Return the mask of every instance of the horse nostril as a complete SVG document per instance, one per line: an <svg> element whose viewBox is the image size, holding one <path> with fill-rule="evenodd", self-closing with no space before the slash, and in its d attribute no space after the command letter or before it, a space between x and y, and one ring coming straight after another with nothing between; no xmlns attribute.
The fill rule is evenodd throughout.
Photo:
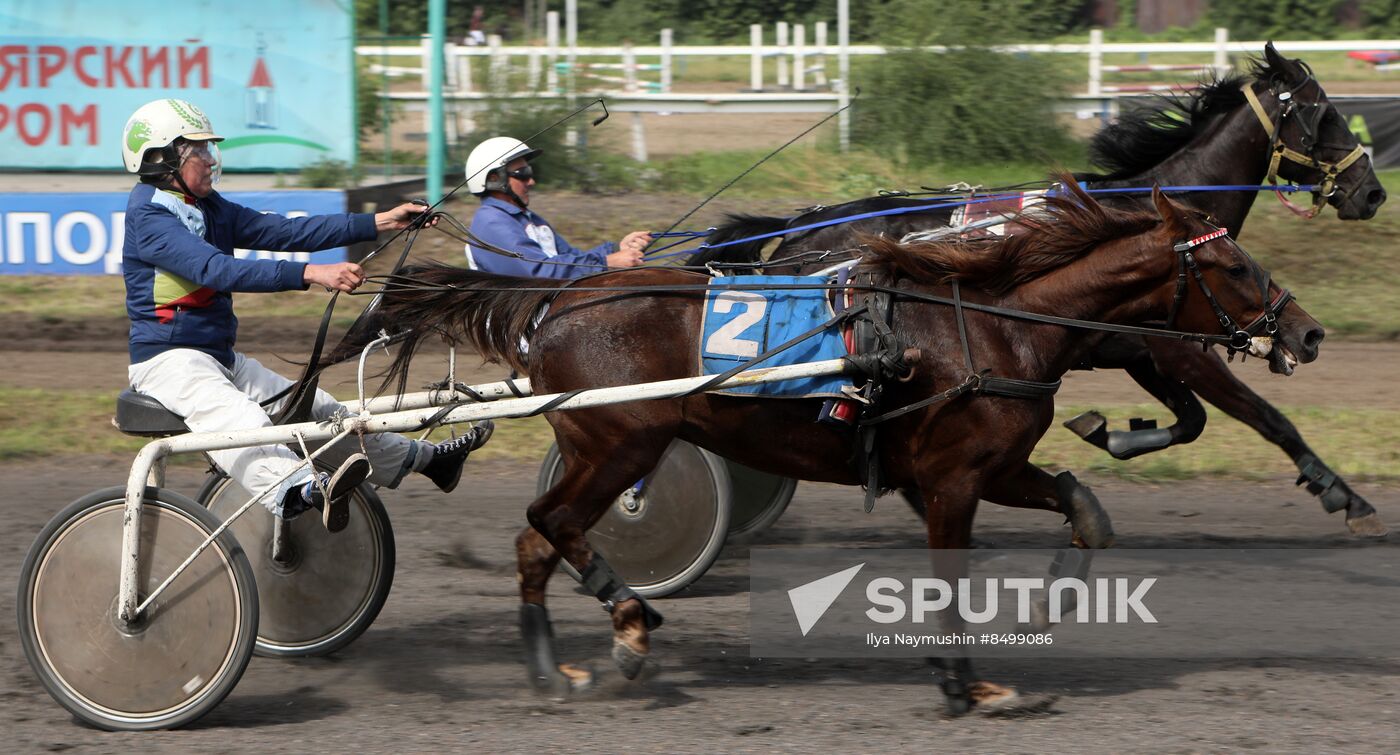
<svg viewBox="0 0 1400 755"><path fill-rule="evenodd" d="M1303 338L1303 345L1311 352L1316 352L1325 335L1325 330L1321 328L1314 328L1307 331Z"/></svg>
<svg viewBox="0 0 1400 755"><path fill-rule="evenodd" d="M1370 207L1379 207L1387 199L1387 194L1383 188L1378 188L1367 193L1367 202Z"/></svg>

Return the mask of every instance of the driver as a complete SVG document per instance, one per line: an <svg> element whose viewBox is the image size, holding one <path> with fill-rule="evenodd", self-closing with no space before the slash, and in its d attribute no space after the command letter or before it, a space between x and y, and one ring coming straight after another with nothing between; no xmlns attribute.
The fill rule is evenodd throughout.
<svg viewBox="0 0 1400 755"><path fill-rule="evenodd" d="M176 99L159 99L137 108L124 127L121 146L126 170L141 177L130 194L125 220L123 271L130 328L128 376L133 389L157 399L195 432L246 430L272 425L268 412L279 410L281 401L266 410L260 404L288 388L293 382L235 350L237 325L232 294L304 290L316 283L327 290L352 291L364 282L364 273L357 263L310 264L283 260L237 259L234 247L287 251L314 251L377 238L379 231L403 229L426 208L407 203L378 214L336 214L294 219L258 212L231 202L212 189L222 167L215 134L207 116L191 103ZM250 493L267 493L261 500L275 515L289 519L311 508L320 509L326 529L339 532L349 521L348 493L366 480L394 489L410 471L424 474L446 493L456 487L468 454L488 441L494 426L487 420L457 438L435 444L391 434L365 435L361 454L345 439L320 457L338 466L332 474L301 469L284 480L302 461L285 446L275 445L208 452L215 464ZM344 408L325 391L317 391L312 413L315 420L325 419Z"/></svg>
<svg viewBox="0 0 1400 755"><path fill-rule="evenodd" d="M467 190L482 198L482 204L472 218L471 233L486 243L519 256L508 256L474 245L468 245L465 251L470 268L493 273L523 277L574 278L612 268L632 267L641 264L646 246L653 238L644 231L630 232L620 242L606 242L586 251L573 247L542 217L529 209L530 193L536 182L530 161L542 153L515 138L500 136L485 140L472 150L466 162Z"/></svg>

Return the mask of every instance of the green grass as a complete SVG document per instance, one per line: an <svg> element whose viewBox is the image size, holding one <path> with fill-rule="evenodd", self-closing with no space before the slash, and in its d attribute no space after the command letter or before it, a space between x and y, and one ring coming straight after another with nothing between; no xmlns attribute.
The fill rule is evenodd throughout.
<svg viewBox="0 0 1400 755"><path fill-rule="evenodd" d="M1056 413L1056 422L1038 445L1031 461L1051 468L1090 471L1130 480L1151 481L1190 479L1207 476L1252 480L1275 480L1297 475L1297 471L1286 455L1247 426L1209 407L1207 429L1195 442L1125 461L1117 461L1058 424L1094 407L1108 416L1110 429L1126 429L1130 417L1156 418L1164 426L1171 421L1171 414L1158 404L1136 406L1060 407ZM1308 443L1338 473L1353 479L1393 480L1400 477L1400 411L1305 407L1278 407L1292 420Z"/></svg>
<svg viewBox="0 0 1400 755"><path fill-rule="evenodd" d="M1210 476L1252 480L1275 480L1297 474L1288 458L1248 428L1211 408L1206 432L1193 443L1125 462L1113 460L1105 453L1081 441L1058 423L1090 408L1105 410L1112 428L1125 429L1128 417L1145 416L1170 421L1164 409L1156 405L1104 407L1061 407L1057 412L1057 421L1039 445L1032 460L1049 468L1093 472L1138 481L1165 481ZM106 455L133 456L146 441L122 435L109 425L115 392L0 388L0 463L79 455ZM1400 480L1400 411L1385 411L1289 407L1283 409L1315 449L1339 473L1354 479ZM552 429L542 417L501 421L492 442L472 456L476 459L533 463L541 459L553 438ZM172 463L198 466L204 463L198 455L177 456ZM446 437L448 430L437 430L430 438L435 440ZM1357 442L1359 428L1365 428L1366 442Z"/></svg>
<svg viewBox="0 0 1400 755"><path fill-rule="evenodd" d="M123 435L111 425L117 392L108 391L23 389L0 387L0 463L55 457L90 455L112 455L133 456L149 441ZM536 461L542 459L553 438L552 431L542 416L501 422L491 443L473 454L473 459L504 459L516 461ZM174 457L173 463L199 466L205 463L199 454ZM439 429L429 438L437 440L447 437L449 430Z"/></svg>

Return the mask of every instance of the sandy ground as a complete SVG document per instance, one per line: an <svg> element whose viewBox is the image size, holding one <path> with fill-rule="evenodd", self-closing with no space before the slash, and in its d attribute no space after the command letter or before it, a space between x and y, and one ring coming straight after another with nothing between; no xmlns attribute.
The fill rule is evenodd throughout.
<svg viewBox="0 0 1400 755"><path fill-rule="evenodd" d="M553 583L551 605L562 656L597 668L599 689L566 703L547 702L528 691L518 656L512 541L536 482L533 464L485 462L471 466L469 490L445 499L420 479L384 496L397 532L398 570L394 591L378 621L361 639L331 657L293 662L254 658L237 689L212 713L186 730L140 734L104 734L77 724L41 690L21 655L13 621L0 622L0 715L10 751L130 752L292 751L423 752L431 751L880 752L925 749L988 752L1192 752L1258 750L1277 752L1393 752L1400 728L1400 659L1199 661L985 661L980 667L990 678L1062 696L1052 712L1026 719L946 718L926 670L916 661L759 660L748 656L747 546L729 546L710 573L682 594L658 603L669 621L654 636L655 677L625 683L608 661L609 625L594 601L561 578ZM1324 516L1309 496L1285 484L1189 483L1157 488L1104 480L1095 488L1113 511L1122 547L1373 547L1346 539L1339 519ZM13 617L16 571L36 531L65 502L124 478L126 459L74 459L59 463L0 465L7 525L0 537L0 612ZM918 548L921 529L901 503L886 498L871 515L860 514L858 494L848 488L804 483L785 517L755 543ZM1061 544L1066 532L1052 516L988 506L980 515L977 538L988 546L1051 547ZM191 492L199 480L192 470L175 470L170 487ZM1362 485L1362 494L1393 500L1400 488ZM1393 542L1376 551L1377 564L1394 563Z"/></svg>

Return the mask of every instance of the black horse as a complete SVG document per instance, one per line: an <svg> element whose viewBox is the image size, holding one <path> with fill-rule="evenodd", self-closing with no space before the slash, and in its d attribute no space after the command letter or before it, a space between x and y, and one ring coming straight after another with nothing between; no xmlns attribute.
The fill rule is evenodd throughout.
<svg viewBox="0 0 1400 755"><path fill-rule="evenodd" d="M1127 113L1096 136L1090 145L1094 162L1110 172L1074 176L1092 189L1187 185L1255 185L1278 178L1319 186L1312 212L1331 204L1341 219L1370 219L1387 197L1354 135L1303 61L1284 59L1269 43L1262 61L1253 61L1251 73L1218 79L1195 89L1184 98L1166 98L1160 107ZM1123 336L1104 339L1078 368L1121 368L1175 414L1173 426L1108 432L1103 416L1094 411L1066 423L1084 438L1122 460L1197 439L1207 420L1198 395L1282 448L1300 469L1300 480L1329 513L1345 509L1348 528L1357 535L1381 536L1388 532L1372 506L1315 455L1289 419L1233 375L1217 352L1169 340ZM856 254L864 237L904 238L907 234L948 226L955 210L946 203L903 197L876 197L810 210L792 219L738 215L710 235L706 243L714 245L867 213L937 204L944 206L928 211L886 215L784 234L765 269L771 273L810 272ZM1189 193L1179 197L1237 236L1256 197L1255 190ZM702 250L688 261L689 266L721 262L760 262L765 239ZM1275 348L1272 358L1275 372L1291 373L1297 356ZM1121 206L1146 202L1144 194L1104 197L1104 203ZM801 255L825 249L829 255Z"/></svg>

